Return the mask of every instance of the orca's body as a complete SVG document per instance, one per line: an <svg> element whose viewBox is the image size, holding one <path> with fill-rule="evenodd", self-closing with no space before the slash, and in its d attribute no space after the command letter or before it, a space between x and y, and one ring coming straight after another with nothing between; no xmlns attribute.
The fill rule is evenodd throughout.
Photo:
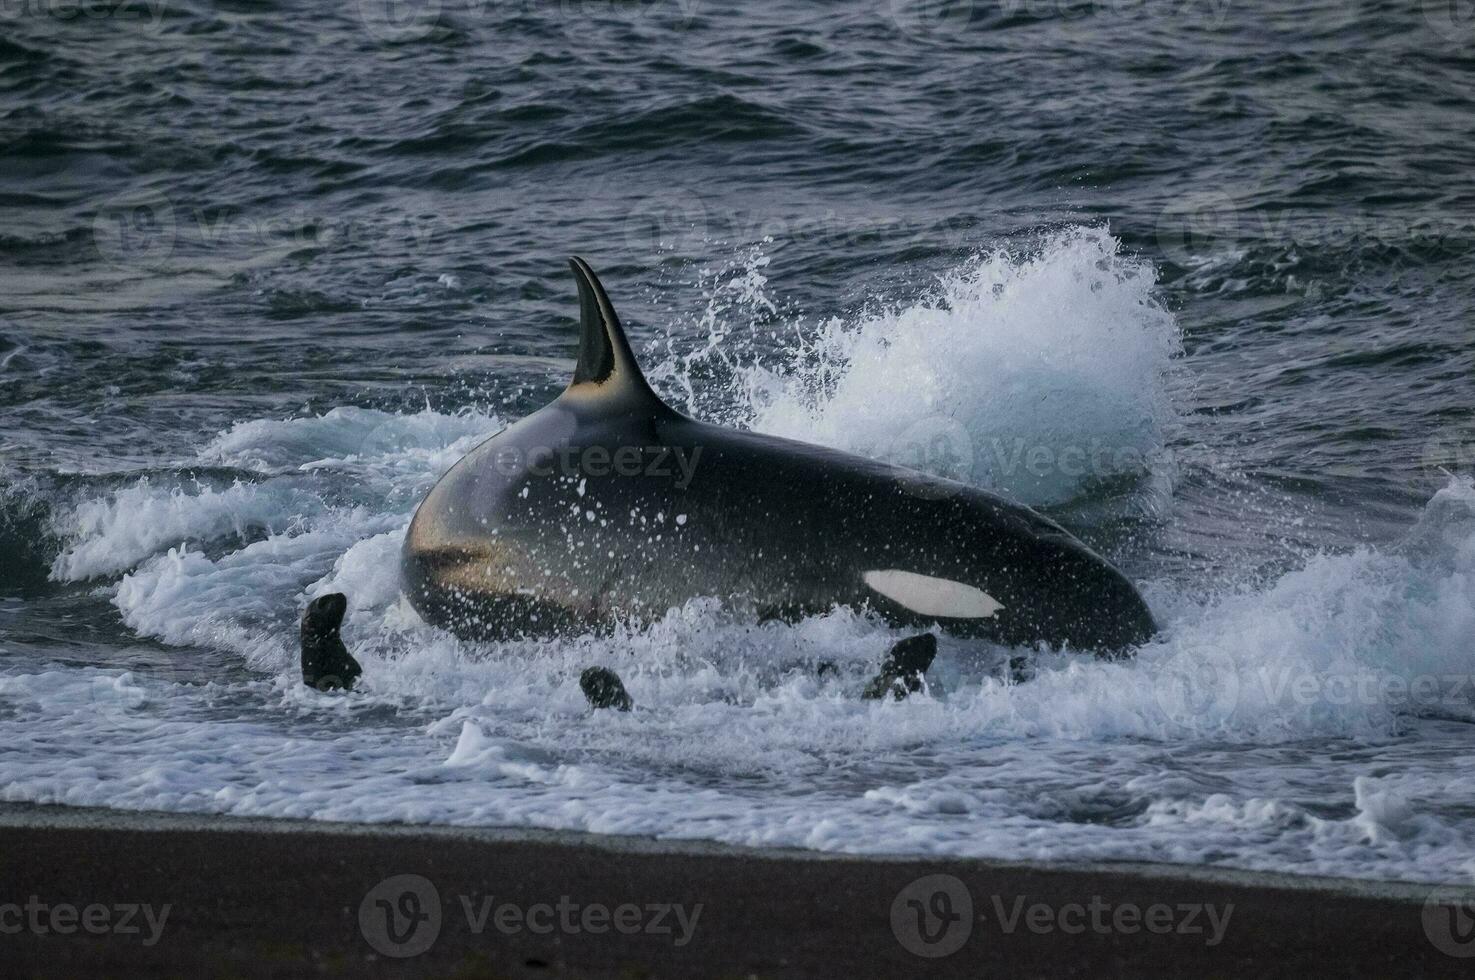
<svg viewBox="0 0 1475 980"><path fill-rule="evenodd" d="M463 636L501 638L589 631L620 621L646 622L696 596L712 596L761 616L793 619L842 605L871 610L892 625L984 637L1012 645L1040 643L1115 654L1146 640L1156 629L1144 601L1121 573L1062 528L1031 510L979 489L823 447L697 422L664 405L642 377L609 299L587 263L574 258L582 311L582 334L574 380L558 399L478 446L443 476L422 501L402 548L407 596L425 619Z"/></svg>

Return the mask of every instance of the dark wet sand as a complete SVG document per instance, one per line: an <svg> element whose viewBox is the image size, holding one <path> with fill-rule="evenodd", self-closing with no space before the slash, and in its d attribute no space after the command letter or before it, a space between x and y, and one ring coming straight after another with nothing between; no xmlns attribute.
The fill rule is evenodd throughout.
<svg viewBox="0 0 1475 980"><path fill-rule="evenodd" d="M1067 868L963 860L843 859L578 835L399 829L361 831L339 825L115 815L100 811L7 807L0 815L0 903L45 902L44 935L25 923L18 934L0 935L0 976L177 976L194 977L338 975L692 977L1096 976L1471 976L1475 961L1441 953L1425 934L1422 886L1383 886L1241 874L1209 874L1150 866ZM965 883L974 904L974 923L961 949L944 958L923 958L905 949L892 928L892 904L900 890L921 875L952 874ZM421 875L435 886L440 913L438 936L420 955L396 959L375 951L361 929L359 913L367 893L390 875ZM59 903L172 906L154 946L141 913L136 935L50 932L50 909ZM621 933L590 912L595 934L582 926L587 908L669 904L702 905L686 942L674 913L639 912L641 924L672 931ZM1002 929L996 909L1012 910L1021 897L1027 906L1082 906L1077 933L1032 931L1022 917L1011 934ZM1116 930L1112 920L1119 906L1171 906L1174 924L1205 931L1187 934ZM489 894L494 908L515 904L552 932L536 934L506 911L503 931L490 916L479 935L467 923L462 897L478 910ZM1205 912L1189 923L1178 905L1233 905L1220 942L1212 947ZM0 906L0 929L18 921ZM370 922L385 913L370 902Z"/></svg>

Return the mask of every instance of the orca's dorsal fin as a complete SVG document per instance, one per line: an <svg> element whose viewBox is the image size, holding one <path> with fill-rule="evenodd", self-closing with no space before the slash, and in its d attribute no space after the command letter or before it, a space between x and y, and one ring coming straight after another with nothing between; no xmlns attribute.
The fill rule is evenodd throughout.
<svg viewBox="0 0 1475 980"><path fill-rule="evenodd" d="M594 271L584 259L574 256L569 260L577 282L580 305L580 336L576 367L568 391L600 397L617 397L626 401L648 402L651 407L671 411L660 399L643 376L614 308Z"/></svg>

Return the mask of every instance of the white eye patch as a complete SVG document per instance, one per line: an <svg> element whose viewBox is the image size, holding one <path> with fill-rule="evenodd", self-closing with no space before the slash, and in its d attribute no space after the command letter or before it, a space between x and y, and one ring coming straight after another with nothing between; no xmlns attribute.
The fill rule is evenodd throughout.
<svg viewBox="0 0 1475 980"><path fill-rule="evenodd" d="M982 590L959 582L900 570L875 570L864 572L863 581L874 591L918 614L950 618L972 618L979 619L991 617L1004 606Z"/></svg>

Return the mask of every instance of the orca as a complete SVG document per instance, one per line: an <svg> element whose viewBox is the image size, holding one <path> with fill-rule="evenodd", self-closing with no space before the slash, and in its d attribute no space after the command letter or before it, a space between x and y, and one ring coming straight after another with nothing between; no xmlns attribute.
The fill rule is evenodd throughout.
<svg viewBox="0 0 1475 980"><path fill-rule="evenodd" d="M979 488L825 447L696 421L664 403L642 374L612 303L588 262L572 257L582 318L573 380L557 399L478 445L441 477L420 504L405 535L401 566L406 596L425 621L471 639L535 638L607 630L617 623L645 625L696 597L714 597L743 615L792 621L843 606L874 615L889 626L980 638L1011 646L1041 645L1117 656L1148 640L1157 629L1146 603L1124 575L1061 526L1030 509Z"/></svg>

